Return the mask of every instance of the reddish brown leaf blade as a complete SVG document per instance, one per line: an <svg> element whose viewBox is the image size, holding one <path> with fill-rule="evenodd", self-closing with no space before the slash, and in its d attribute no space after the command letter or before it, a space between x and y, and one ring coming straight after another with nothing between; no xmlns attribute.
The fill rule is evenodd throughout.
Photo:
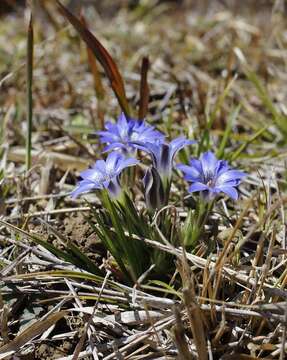
<svg viewBox="0 0 287 360"><path fill-rule="evenodd" d="M141 73L140 94L139 112L138 116L141 120L145 118L148 111L149 93L149 89L147 80L147 76L149 67L149 61L148 57L144 57L142 61Z"/></svg>
<svg viewBox="0 0 287 360"><path fill-rule="evenodd" d="M103 67L109 80L110 80L111 86L118 100L119 104L126 116L130 117L130 113L129 106L127 100L123 81L116 64L108 52L104 47L79 19L75 16L65 7L57 0L56 1L58 6L60 10L64 17L70 22L93 53Z"/></svg>
<svg viewBox="0 0 287 360"><path fill-rule="evenodd" d="M105 92L103 86L101 76L98 67L96 59L91 49L87 46L86 45L88 62L89 63L90 69L93 76L94 84L96 95L98 102L98 106L97 113L99 120L100 125L100 129L104 129L104 113L102 110L102 101L104 100L105 96ZM81 13L81 17L80 17L82 24L86 27L87 27L87 23L83 13Z"/></svg>
<svg viewBox="0 0 287 360"><path fill-rule="evenodd" d="M89 65L91 69L92 75L93 75L95 88L98 99L103 99L105 96L105 94L103 86L98 68L95 57L94 57L93 53L89 47L87 45L87 53ZM87 27L87 23L85 17L83 13L81 13L81 17L80 17L82 24L86 27Z"/></svg>

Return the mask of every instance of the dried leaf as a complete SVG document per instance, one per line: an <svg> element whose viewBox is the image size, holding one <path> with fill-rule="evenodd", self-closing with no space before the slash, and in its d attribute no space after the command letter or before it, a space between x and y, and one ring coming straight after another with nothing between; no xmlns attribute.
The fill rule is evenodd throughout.
<svg viewBox="0 0 287 360"><path fill-rule="evenodd" d="M233 354L231 355L227 354L229 355L225 355L220 359L225 360L259 360L263 358L259 357L261 358L258 357L255 357L244 354Z"/></svg>
<svg viewBox="0 0 287 360"><path fill-rule="evenodd" d="M32 160L32 164L38 163L45 164L50 161L64 171L74 169L81 171L87 168L89 164L87 160L81 158L66 154L54 152L44 151L46 152L36 150L32 150L31 154ZM11 147L8 152L8 160L15 162L25 162L25 149L18 147Z"/></svg>
<svg viewBox="0 0 287 360"><path fill-rule="evenodd" d="M98 109L97 114L99 119L100 125L99 127L102 129L104 128L104 113L102 109L102 101L104 100L105 96L105 92L103 86L101 77L96 60L93 53L91 49L87 45L87 55L88 61L92 75L93 75L94 84L96 95L98 102ZM86 28L87 26L86 20L85 18L83 12L81 15L81 19L82 23Z"/></svg>
<svg viewBox="0 0 287 360"><path fill-rule="evenodd" d="M45 331L51 326L55 324L59 320L69 313L66 311L61 311L56 313L52 314L45 319L41 321L37 321L27 328L21 333L13 339L10 343L5 345L0 348L0 359L4 359L6 357L11 355L19 350L23 346L37 336L41 335Z"/></svg>
<svg viewBox="0 0 287 360"><path fill-rule="evenodd" d="M149 66L149 59L145 56L142 61L141 74L140 95L139 113L138 115L139 119L143 119L145 118L148 111L149 91L148 83L147 81L147 77Z"/></svg>
<svg viewBox="0 0 287 360"><path fill-rule="evenodd" d="M154 321L157 321L167 316L167 314L157 311L149 311L148 313L144 310L135 310L131 311L125 311L116 315L108 315L104 317L104 320L107 321L115 322L127 325L148 324Z"/></svg>
<svg viewBox="0 0 287 360"><path fill-rule="evenodd" d="M99 41L88 29L86 25L85 25L64 6L57 0L56 0L59 8L61 12L72 25L86 43L90 50L91 50L103 67L109 80L110 80L111 86L125 115L128 117L130 116L130 112L129 107L127 100L123 81L117 66L112 58L108 52L105 48Z"/></svg>

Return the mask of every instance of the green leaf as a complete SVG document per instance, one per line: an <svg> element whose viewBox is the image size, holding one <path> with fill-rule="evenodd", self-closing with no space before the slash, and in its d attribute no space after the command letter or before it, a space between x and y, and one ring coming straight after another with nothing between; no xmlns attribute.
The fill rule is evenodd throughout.
<svg viewBox="0 0 287 360"><path fill-rule="evenodd" d="M97 224L95 224L89 220L89 222L97 235L102 242L106 249L111 253L127 280L131 280L131 278L128 270L127 269L123 260L123 253L121 250L120 244L117 243L117 238L114 232L111 231L107 226L105 222L101 216L98 213L94 212L94 214Z"/></svg>
<svg viewBox="0 0 287 360"><path fill-rule="evenodd" d="M74 244L70 242L69 242L67 246L68 249L70 250L74 257L77 261L79 265L78 266L88 271L89 272L99 275L103 275L103 272L95 265L93 261L92 261L81 251L79 247Z"/></svg>
<svg viewBox="0 0 287 360"><path fill-rule="evenodd" d="M217 100L214 108L210 115L208 111L207 111L206 115L207 119L207 123L206 127L203 132L203 134L199 143L198 150L198 155L200 155L203 151L208 150L209 150L210 146L210 132L213 124L216 118L218 112L221 108L223 104L225 99L228 95L236 79L236 77L235 77L231 79L231 80L227 85L222 93Z"/></svg>
<svg viewBox="0 0 287 360"><path fill-rule="evenodd" d="M130 272L132 277L135 282L139 276L146 270L141 267L141 259L142 255L137 249L137 242L129 236L125 235L123 227L123 221L119 216L114 201L113 203L106 193L103 193L102 200L104 206L107 210L109 214L119 242L123 252L126 256L126 260L130 268Z"/></svg>
<svg viewBox="0 0 287 360"><path fill-rule="evenodd" d="M259 137L267 130L269 126L268 125L264 127L263 128L258 130L251 138L246 141L234 152L232 154L230 158L231 161L233 161L237 159L246 148L247 146L253 142Z"/></svg>
<svg viewBox="0 0 287 360"><path fill-rule="evenodd" d="M148 285L143 285L143 289L144 288L157 291L174 295L181 299L182 297L181 293L177 291L170 285L162 281L158 280L152 280L148 282ZM156 287L155 287L150 285L156 285Z"/></svg>

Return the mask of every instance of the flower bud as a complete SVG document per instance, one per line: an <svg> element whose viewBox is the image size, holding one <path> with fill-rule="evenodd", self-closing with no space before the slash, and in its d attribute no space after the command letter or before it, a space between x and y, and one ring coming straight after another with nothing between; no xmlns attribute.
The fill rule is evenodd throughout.
<svg viewBox="0 0 287 360"><path fill-rule="evenodd" d="M163 206L164 206L165 201L164 190L161 178L156 168L152 167L147 170L143 179L145 200L148 208L148 209L153 210L159 209Z"/></svg>

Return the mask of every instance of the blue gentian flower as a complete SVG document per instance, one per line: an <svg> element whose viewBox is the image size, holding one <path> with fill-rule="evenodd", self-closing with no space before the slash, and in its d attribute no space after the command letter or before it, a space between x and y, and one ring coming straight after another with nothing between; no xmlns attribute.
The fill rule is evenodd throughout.
<svg viewBox="0 0 287 360"><path fill-rule="evenodd" d="M162 182L160 177L156 169L152 166L151 168L147 169L147 170L143 179L144 190L144 194L146 205L148 209L153 210L159 209L163 206L165 205L165 194Z"/></svg>
<svg viewBox="0 0 287 360"><path fill-rule="evenodd" d="M192 183L189 188L189 192L201 192L209 200L213 199L220 193L224 193L234 200L238 200L238 193L236 188L240 183L242 179L246 174L241 171L230 169L227 162L223 160L218 160L212 152L209 151L202 154L199 160L195 159L190 159L190 166L181 164L177 166L185 175L184 177L187 181Z"/></svg>
<svg viewBox="0 0 287 360"><path fill-rule="evenodd" d="M119 117L117 123L107 122L105 125L105 131L98 131L97 134L100 135L100 142L108 144L103 151L108 151L116 149L120 149L126 153L132 153L135 147L133 143L134 141L147 142L153 142L156 138L158 142L164 140L164 136L161 132L157 131L154 127L146 124L143 120L127 119L123 112Z"/></svg>
<svg viewBox="0 0 287 360"><path fill-rule="evenodd" d="M136 165L139 161L134 158L126 158L124 155L117 152L112 152L108 155L106 160L98 160L91 169L88 169L82 172L80 175L83 180L79 181L79 182L76 188L71 195L74 199L75 198L82 193L90 191L96 189L107 189L112 197L118 197L121 192L121 187L119 181L119 177L122 171L127 167Z"/></svg>
<svg viewBox="0 0 287 360"><path fill-rule="evenodd" d="M170 180L172 172L173 164L174 159L178 151L188 145L196 143L193 141L189 140L184 137L178 137L170 142L169 144L165 142L157 141L153 143L149 142L145 143L137 141L138 142L134 142L136 147L150 154L153 161L153 165L156 169L163 180Z"/></svg>

